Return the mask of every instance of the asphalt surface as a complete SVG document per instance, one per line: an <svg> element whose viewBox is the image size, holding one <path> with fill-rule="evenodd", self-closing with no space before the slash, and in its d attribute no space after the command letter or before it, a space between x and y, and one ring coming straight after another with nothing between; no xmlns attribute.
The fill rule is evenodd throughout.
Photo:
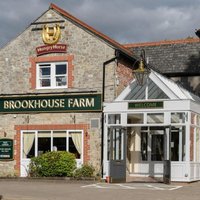
<svg viewBox="0 0 200 200"><path fill-rule="evenodd" d="M26 181L8 180L0 180L0 195L2 195L4 200L69 200L100 200L104 199L115 200L166 200L200 200L200 182L195 182L195 183L180 185L182 184L175 184L169 185L157 183L135 183L113 184L100 183L79 181L80 182L52 181L48 181L30 180Z"/></svg>

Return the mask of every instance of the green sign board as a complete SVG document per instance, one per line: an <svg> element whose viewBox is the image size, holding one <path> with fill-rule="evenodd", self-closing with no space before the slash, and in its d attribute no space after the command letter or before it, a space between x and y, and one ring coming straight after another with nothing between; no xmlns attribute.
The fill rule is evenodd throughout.
<svg viewBox="0 0 200 200"><path fill-rule="evenodd" d="M153 102L129 102L128 105L128 109L150 109L163 108L163 102L155 102L151 101Z"/></svg>
<svg viewBox="0 0 200 200"><path fill-rule="evenodd" d="M0 160L13 160L13 140L11 139L0 139Z"/></svg>
<svg viewBox="0 0 200 200"><path fill-rule="evenodd" d="M40 112L76 112L97 111L101 111L102 107L101 101L101 94L80 94L76 95L47 95L21 96L15 97L17 96L1 97L0 100L0 113L7 113Z"/></svg>

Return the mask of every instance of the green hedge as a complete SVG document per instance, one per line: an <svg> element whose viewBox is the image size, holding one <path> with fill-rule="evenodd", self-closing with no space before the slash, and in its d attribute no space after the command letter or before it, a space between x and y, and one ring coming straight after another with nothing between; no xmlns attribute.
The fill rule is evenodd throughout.
<svg viewBox="0 0 200 200"><path fill-rule="evenodd" d="M31 161L29 167L29 172L30 176L35 177L62 177L66 176L69 177L73 176L73 173L76 168L76 162L74 154L68 152L62 151L51 151L53 152L48 152L41 155L37 157L31 158Z"/></svg>
<svg viewBox="0 0 200 200"><path fill-rule="evenodd" d="M92 177L94 176L94 172L95 170L93 166L85 164L86 165L82 165L82 167L75 170L74 175L75 178L88 177Z"/></svg>

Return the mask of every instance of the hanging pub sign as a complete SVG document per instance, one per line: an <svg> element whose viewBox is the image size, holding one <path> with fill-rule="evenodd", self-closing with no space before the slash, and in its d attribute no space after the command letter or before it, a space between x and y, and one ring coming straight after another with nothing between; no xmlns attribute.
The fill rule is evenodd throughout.
<svg viewBox="0 0 200 200"><path fill-rule="evenodd" d="M153 101L152 102L148 101L149 102L129 102L128 105L128 109L152 109L163 108L163 102L161 101L157 102Z"/></svg>
<svg viewBox="0 0 200 200"><path fill-rule="evenodd" d="M102 102L101 98L101 94L86 94L68 95L65 94L61 95L45 95L23 96L14 96L0 97L0 113L8 113L39 112L76 112L97 111L101 111L102 107L101 102Z"/></svg>
<svg viewBox="0 0 200 200"><path fill-rule="evenodd" d="M13 160L13 140L11 139L0 139L0 160Z"/></svg>

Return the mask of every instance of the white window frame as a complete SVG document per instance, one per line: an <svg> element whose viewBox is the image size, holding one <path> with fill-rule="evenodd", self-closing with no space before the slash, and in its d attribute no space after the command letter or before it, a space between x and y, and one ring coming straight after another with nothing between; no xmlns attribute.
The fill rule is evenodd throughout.
<svg viewBox="0 0 200 200"><path fill-rule="evenodd" d="M64 88L68 88L68 62L42 62L40 63L36 63L36 89L51 89ZM58 64L65 64L66 66L66 85L62 86L56 86L56 77L59 75L56 75L56 65L60 65ZM40 86L40 67L43 67L40 65L49 65L50 69L50 86L46 87L44 87Z"/></svg>

